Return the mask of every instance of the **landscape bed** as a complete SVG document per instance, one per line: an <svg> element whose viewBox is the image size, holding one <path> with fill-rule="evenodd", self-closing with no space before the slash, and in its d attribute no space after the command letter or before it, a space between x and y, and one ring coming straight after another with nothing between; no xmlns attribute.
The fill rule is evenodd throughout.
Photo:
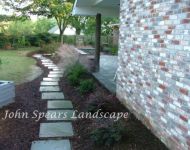
<svg viewBox="0 0 190 150"><path fill-rule="evenodd" d="M125 132L125 137L119 142L115 144L111 145L111 147L103 146L96 146L91 137L91 133L96 129L100 127L107 127L114 123L113 119L79 119L73 122L74 128L75 136L72 140L73 150L154 150L168 150L162 142L156 137L138 120L121 104L117 98L101 85L89 74L85 78L89 79L93 79L95 82L95 88L94 92L87 94L81 94L77 87L72 87L67 78L67 77L62 78L60 83L62 91L64 91L65 97L73 102L74 108L79 112L88 112L89 107L89 103L94 100L103 103L109 103L107 108L102 108L109 111L118 112L129 112L129 118L125 120L126 131Z"/></svg>
<svg viewBox="0 0 190 150"><path fill-rule="evenodd" d="M30 150L32 141L39 140L39 132L40 122L44 120L43 119L38 122L36 122L34 118L33 120L30 116L28 119L21 119L15 118L3 120L1 119L0 122L0 150ZM37 110L41 112L46 112L46 102L39 100L41 99L41 95L39 91L39 89L40 83L44 76L47 76L48 72L47 73L48 69L42 67L40 62L37 62L37 65L43 68L43 74L42 74L37 78L33 81L17 85L15 90L16 92L15 102L6 106L2 107L0 110L0 118L2 118L5 116L5 111L7 110L10 112L16 112L16 110L20 109L20 111L24 112L28 112L29 115L32 115L33 111Z"/></svg>

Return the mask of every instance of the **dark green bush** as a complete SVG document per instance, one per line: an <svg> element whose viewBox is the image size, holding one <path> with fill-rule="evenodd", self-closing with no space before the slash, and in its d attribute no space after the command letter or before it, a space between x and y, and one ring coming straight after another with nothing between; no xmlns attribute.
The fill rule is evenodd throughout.
<svg viewBox="0 0 190 150"><path fill-rule="evenodd" d="M73 86L78 86L79 84L79 78L74 74L72 74L68 76L69 83Z"/></svg>
<svg viewBox="0 0 190 150"><path fill-rule="evenodd" d="M93 80L89 79L87 80L81 81L80 83L79 90L81 94L86 94L92 92L94 89L94 84Z"/></svg>
<svg viewBox="0 0 190 150"><path fill-rule="evenodd" d="M0 57L0 66L2 63L2 61Z"/></svg>
<svg viewBox="0 0 190 150"><path fill-rule="evenodd" d="M69 68L68 67L67 73L67 77L71 85L76 86L78 86L80 82L80 78L85 74L87 73L87 71L82 65L78 64L74 64L74 65Z"/></svg>
<svg viewBox="0 0 190 150"><path fill-rule="evenodd" d="M116 143L120 142L122 139L126 134L126 124L124 120L117 120L119 121L115 122L111 125L107 127L102 127L94 130L91 134L92 135L90 135L95 144L99 146L105 146L109 147L114 145Z"/></svg>
<svg viewBox="0 0 190 150"><path fill-rule="evenodd" d="M38 36L34 35L29 35L31 36L26 36L26 38L31 45L32 46L40 46L40 38Z"/></svg>
<svg viewBox="0 0 190 150"><path fill-rule="evenodd" d="M111 54L113 55L117 55L118 53L118 46L113 46L111 49Z"/></svg>
<svg viewBox="0 0 190 150"><path fill-rule="evenodd" d="M40 52L45 53L51 53L51 54L56 52L57 51L60 44L61 43L56 43L54 42L49 44L45 44L45 42L41 41L40 42L40 47L41 45Z"/></svg>
<svg viewBox="0 0 190 150"><path fill-rule="evenodd" d="M75 41L76 37L74 36L64 36L63 39L64 43L68 44L75 45Z"/></svg>
<svg viewBox="0 0 190 150"><path fill-rule="evenodd" d="M5 47L9 42L10 44L9 40L10 42L10 37L2 33L0 33L0 48L5 48Z"/></svg>

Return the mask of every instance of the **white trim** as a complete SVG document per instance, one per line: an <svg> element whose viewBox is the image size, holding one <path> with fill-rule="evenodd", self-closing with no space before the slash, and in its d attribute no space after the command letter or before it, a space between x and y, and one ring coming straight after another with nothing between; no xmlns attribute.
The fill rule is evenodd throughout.
<svg viewBox="0 0 190 150"><path fill-rule="evenodd" d="M108 8L94 7L90 6L92 7L76 7L76 5L73 9L72 15L73 13L73 15L86 16L94 16L98 13L101 13L103 17L104 16L117 17L119 16L119 9L117 10L113 10L113 8Z"/></svg>

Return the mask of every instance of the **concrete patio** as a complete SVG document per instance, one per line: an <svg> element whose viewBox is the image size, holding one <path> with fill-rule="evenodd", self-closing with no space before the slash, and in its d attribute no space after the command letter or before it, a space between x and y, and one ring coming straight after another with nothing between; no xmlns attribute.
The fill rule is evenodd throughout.
<svg viewBox="0 0 190 150"><path fill-rule="evenodd" d="M114 76L115 76L117 68L117 56L105 55L101 55L100 58L100 71L95 73L93 73L94 77L110 91L110 92L115 93L116 93L116 84L114 80Z"/></svg>

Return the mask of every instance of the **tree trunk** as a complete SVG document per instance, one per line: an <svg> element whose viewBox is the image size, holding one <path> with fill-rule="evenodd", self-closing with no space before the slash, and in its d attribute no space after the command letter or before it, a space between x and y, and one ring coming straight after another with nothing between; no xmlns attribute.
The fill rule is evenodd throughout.
<svg viewBox="0 0 190 150"><path fill-rule="evenodd" d="M96 43L95 58L95 72L98 72L99 70L100 61L100 57L101 43L101 14L97 14L96 17Z"/></svg>
<svg viewBox="0 0 190 150"><path fill-rule="evenodd" d="M63 30L60 30L60 36L59 34L60 38L60 43L63 44Z"/></svg>
<svg viewBox="0 0 190 150"><path fill-rule="evenodd" d="M77 29L76 27L76 35L80 35L81 31L81 29L79 28Z"/></svg>

